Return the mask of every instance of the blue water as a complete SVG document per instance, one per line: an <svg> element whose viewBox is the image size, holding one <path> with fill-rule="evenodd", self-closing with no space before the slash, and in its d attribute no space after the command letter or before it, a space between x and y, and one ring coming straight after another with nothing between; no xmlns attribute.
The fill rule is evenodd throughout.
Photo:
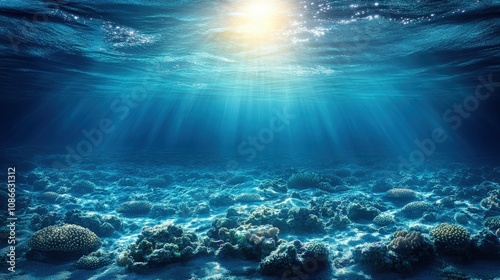
<svg viewBox="0 0 500 280"><path fill-rule="evenodd" d="M367 184L381 176L378 172L411 172L430 180L442 167L445 174L457 172L451 164L460 162L458 169L478 168L494 170L500 155L500 1L489 0L465 1L269 1L254 12L252 1L53 1L0 1L0 120L2 155L2 168L18 164L21 176L51 177L53 187L79 178L95 169L121 176L136 176L137 182L156 175L158 166L168 166L168 172L190 173L245 174L260 182L274 175L288 181L287 167L298 171L309 170L322 174L338 168L354 169L370 166L370 176L349 182L350 186ZM37 193L26 180L20 187L35 197ZM496 182L497 176L481 172L482 180ZM131 230L120 234L133 236L141 231ZM256 176L254 168L271 174ZM199 181L198 185L225 182L226 178L214 183ZM404 184L394 178L394 186Z"/></svg>

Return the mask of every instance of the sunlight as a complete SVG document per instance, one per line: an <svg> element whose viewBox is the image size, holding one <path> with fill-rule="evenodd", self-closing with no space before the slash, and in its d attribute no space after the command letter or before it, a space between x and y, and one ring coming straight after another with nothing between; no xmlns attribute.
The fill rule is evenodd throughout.
<svg viewBox="0 0 500 280"><path fill-rule="evenodd" d="M244 35L247 39L256 40L256 41L268 39L275 36L287 23L286 14L286 5L280 1L249 0L237 6L231 26L235 31L241 35Z"/></svg>

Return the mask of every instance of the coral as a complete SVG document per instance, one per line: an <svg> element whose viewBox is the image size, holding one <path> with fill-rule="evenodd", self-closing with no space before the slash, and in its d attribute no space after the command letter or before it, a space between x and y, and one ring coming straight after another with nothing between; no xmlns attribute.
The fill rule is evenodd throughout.
<svg viewBox="0 0 500 280"><path fill-rule="evenodd" d="M285 180L280 179L276 179L272 180L266 180L262 182L259 186L259 189L271 189L277 192L281 192L285 193L288 191Z"/></svg>
<svg viewBox="0 0 500 280"><path fill-rule="evenodd" d="M114 255L110 253L101 249L100 250L93 252L88 255L83 256L76 262L76 266L81 269L86 269L90 270L95 269L106 266L112 263Z"/></svg>
<svg viewBox="0 0 500 280"><path fill-rule="evenodd" d="M154 205L151 209L149 215L152 218L163 217L167 217L175 214L176 213L176 209L172 207L167 205L160 204L158 205Z"/></svg>
<svg viewBox="0 0 500 280"><path fill-rule="evenodd" d="M400 188L395 188L388 190L385 194L386 197L390 199L397 200L410 200L415 198L416 196L416 192L410 189Z"/></svg>
<svg viewBox="0 0 500 280"><path fill-rule="evenodd" d="M89 193L91 193L96 189L96 185L93 183L86 180L78 180L74 182L73 181L71 188L72 192L80 194Z"/></svg>
<svg viewBox="0 0 500 280"><path fill-rule="evenodd" d="M170 224L165 224L152 227L144 227L137 241L128 248L118 259L118 264L126 267L128 270L136 272L143 272L152 267L164 266L174 263L188 260L196 256L207 252L206 248L200 245L198 241L198 237L193 233L184 231L181 227Z"/></svg>
<svg viewBox="0 0 500 280"><path fill-rule="evenodd" d="M216 251L216 256L223 257L234 257L244 259L250 259L259 260L268 255L275 249L278 239L279 229L270 225L254 226L244 225L237 228L230 229L223 227L219 228L215 239L219 241L212 243L218 247Z"/></svg>
<svg viewBox="0 0 500 280"><path fill-rule="evenodd" d="M60 218L56 213L52 212L47 212L49 213L41 214L41 215L36 213L32 215L31 219L30 220L30 228L34 230L39 230L46 227L50 226L55 225L60 221Z"/></svg>
<svg viewBox="0 0 500 280"><path fill-rule="evenodd" d="M373 223L380 226L387 226L387 225L395 223L395 218L393 215L387 214L379 214L373 219Z"/></svg>
<svg viewBox="0 0 500 280"><path fill-rule="evenodd" d="M391 271L406 275L411 273L421 266L426 264L435 257L435 251L429 239L423 236L420 232L416 231L409 233L405 230L394 233L391 241L384 243L379 242L375 243L362 245L355 248L354 256L357 261L371 265L374 268L381 271Z"/></svg>
<svg viewBox="0 0 500 280"><path fill-rule="evenodd" d="M297 232L310 232L319 233L324 231L323 221L312 211L306 208L300 207L302 208L295 207L289 210L289 214L288 221L287 219L289 229L292 229Z"/></svg>
<svg viewBox="0 0 500 280"><path fill-rule="evenodd" d="M496 259L500 259L500 241L498 237L492 232L488 230L482 230L476 235L472 236L472 241L474 252L475 258L482 259L489 259L487 258Z"/></svg>
<svg viewBox="0 0 500 280"><path fill-rule="evenodd" d="M243 183L249 180L250 180L250 178L246 176L242 175L237 175L233 176L226 181L227 184L231 185L235 185Z"/></svg>
<svg viewBox="0 0 500 280"><path fill-rule="evenodd" d="M291 279L297 276L301 275L301 276L313 274L318 272L325 268L329 262L329 252L327 247L321 243L313 242L308 242L303 245L298 240L293 242L285 242L279 245L277 249L273 251L270 255L262 259L259 265L259 269L263 275L268 275L279 276L283 279Z"/></svg>
<svg viewBox="0 0 500 280"><path fill-rule="evenodd" d="M316 188L318 187L321 180L320 176L318 174L311 172L304 172L302 173L298 173L294 174L288 179L287 184L288 188L304 189L305 188Z"/></svg>
<svg viewBox="0 0 500 280"><path fill-rule="evenodd" d="M145 201L131 201L123 203L117 207L117 212L121 213L125 215L135 215L148 214L153 206L151 202Z"/></svg>
<svg viewBox="0 0 500 280"><path fill-rule="evenodd" d="M470 234L468 230L463 227L459 225L451 225L446 223L442 223L434 228L430 233L434 240L434 243L438 249L443 251L444 253L454 255L460 255L466 253L470 246Z"/></svg>
<svg viewBox="0 0 500 280"><path fill-rule="evenodd" d="M490 212L495 214L496 215L500 214L500 189L496 189L489 192L488 193L488 197L484 198L480 203L482 207L486 209Z"/></svg>
<svg viewBox="0 0 500 280"><path fill-rule="evenodd" d="M100 240L98 236L88 229L77 225L69 224L62 224L64 225L50 226L42 229L34 233L27 243L33 250L46 251L69 252L82 251L90 251L96 248L100 245Z"/></svg>
<svg viewBox="0 0 500 280"><path fill-rule="evenodd" d="M200 214L209 214L210 212L210 208L208 204L204 202L203 202L199 204L195 207L195 213Z"/></svg>
<svg viewBox="0 0 500 280"><path fill-rule="evenodd" d="M344 215L339 212L340 213L336 213L334 217L331 218L327 221L326 226L330 227L333 229L341 230L346 228L351 222L348 217Z"/></svg>
<svg viewBox="0 0 500 280"><path fill-rule="evenodd" d="M432 209L432 206L428 203L424 201L417 201L415 202L411 202L405 205L402 209L402 213L403 213L408 217L410 217L415 218L420 217L426 212Z"/></svg>
<svg viewBox="0 0 500 280"><path fill-rule="evenodd" d="M103 237L112 235L115 230L119 230L121 227L121 222L118 217L110 215L106 216L94 213L90 214L82 212L78 210L69 210L65 215L64 222L66 223L79 225L83 227L87 228L94 232L99 236Z"/></svg>
<svg viewBox="0 0 500 280"><path fill-rule="evenodd" d="M353 221L360 220L373 220L376 216L380 214L380 210L368 204L363 203L352 202L354 203L349 203L347 207L347 215L349 219Z"/></svg>
<svg viewBox="0 0 500 280"><path fill-rule="evenodd" d="M484 225L489 229L493 231L500 228L500 216L492 216L494 217L489 217L484 220Z"/></svg>
<svg viewBox="0 0 500 280"><path fill-rule="evenodd" d="M47 202L52 203L61 202L63 197L59 194L55 192L45 192L41 194L40 193L39 199Z"/></svg>
<svg viewBox="0 0 500 280"><path fill-rule="evenodd" d="M209 199L209 204L213 206L227 206L231 205L235 203L234 196L227 193L220 193L212 195L211 195Z"/></svg>
<svg viewBox="0 0 500 280"><path fill-rule="evenodd" d="M236 195L235 201L238 202L258 202L263 200L261 196L259 194L253 193L243 193L237 196Z"/></svg>

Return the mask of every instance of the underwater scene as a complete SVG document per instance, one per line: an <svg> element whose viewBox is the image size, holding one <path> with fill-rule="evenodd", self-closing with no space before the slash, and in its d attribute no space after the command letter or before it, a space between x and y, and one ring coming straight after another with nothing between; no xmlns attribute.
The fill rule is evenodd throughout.
<svg viewBox="0 0 500 280"><path fill-rule="evenodd" d="M176 1L114 0L0 1L0 279L72 279L273 280L387 279L500 280L500 1L303 0L180 0Z"/></svg>

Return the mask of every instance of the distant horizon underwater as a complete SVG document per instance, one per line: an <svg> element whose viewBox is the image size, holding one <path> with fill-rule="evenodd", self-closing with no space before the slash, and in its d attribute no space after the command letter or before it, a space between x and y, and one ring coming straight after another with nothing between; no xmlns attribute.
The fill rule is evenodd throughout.
<svg viewBox="0 0 500 280"><path fill-rule="evenodd" d="M1 1L0 6L0 127L1 131L0 252L0 279L178 279L195 280L280 279L292 280L319 279L500 279L500 0L459 1L343 0L334 1L266 0L166 1L52 0L48 1Z"/></svg>

